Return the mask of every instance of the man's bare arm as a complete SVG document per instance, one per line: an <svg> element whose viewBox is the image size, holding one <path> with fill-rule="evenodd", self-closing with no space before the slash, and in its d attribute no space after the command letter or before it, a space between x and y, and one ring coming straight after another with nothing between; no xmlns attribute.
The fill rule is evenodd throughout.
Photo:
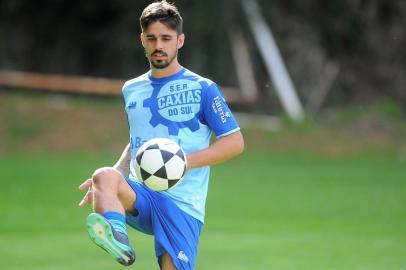
<svg viewBox="0 0 406 270"><path fill-rule="evenodd" d="M123 177L128 177L128 176L130 172L130 164L131 160L130 149L130 144L128 144L123 151L122 155L120 157L116 163L113 167L121 173Z"/></svg>
<svg viewBox="0 0 406 270"><path fill-rule="evenodd" d="M200 151L188 154L187 157L188 168L193 168L211 165L217 164L223 162L232 158L238 155L243 152L244 148L244 140L242 135L240 131L239 131L218 139L211 145L207 148Z"/></svg>

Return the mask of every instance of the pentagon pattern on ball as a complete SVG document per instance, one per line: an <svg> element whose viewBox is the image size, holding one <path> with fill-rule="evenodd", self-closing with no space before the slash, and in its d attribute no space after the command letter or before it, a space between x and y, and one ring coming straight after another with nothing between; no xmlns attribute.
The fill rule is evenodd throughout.
<svg viewBox="0 0 406 270"><path fill-rule="evenodd" d="M144 150L156 149L160 149L159 145L156 143L151 145L150 145Z"/></svg>
<svg viewBox="0 0 406 270"><path fill-rule="evenodd" d="M163 162L166 163L174 156L175 156L175 153L166 151L167 150L161 150L161 154L163 159Z"/></svg>
<svg viewBox="0 0 406 270"><path fill-rule="evenodd" d="M185 160L184 151L183 153L182 149L178 149L180 150L175 154L178 156L183 160Z"/></svg>

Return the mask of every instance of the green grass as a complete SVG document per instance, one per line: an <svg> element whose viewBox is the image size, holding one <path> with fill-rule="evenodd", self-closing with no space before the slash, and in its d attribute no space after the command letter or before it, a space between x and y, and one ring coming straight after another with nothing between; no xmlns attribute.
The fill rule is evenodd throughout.
<svg viewBox="0 0 406 270"><path fill-rule="evenodd" d="M405 269L406 262L406 161L391 153L368 153L350 156L330 157L302 152L283 152L271 153L251 150L233 161L213 167L208 200L206 221L201 238L198 260L196 269L218 270L229 269L299 269L303 270L326 269L366 269ZM4 156L0 157L0 269L16 270L75 269L123 269L91 242L85 231L84 220L90 209L81 209L76 206L82 195L76 188L95 168L113 163L115 156L46 154L35 154ZM154 255L152 238L131 230L130 236L138 257L134 269L158 269Z"/></svg>

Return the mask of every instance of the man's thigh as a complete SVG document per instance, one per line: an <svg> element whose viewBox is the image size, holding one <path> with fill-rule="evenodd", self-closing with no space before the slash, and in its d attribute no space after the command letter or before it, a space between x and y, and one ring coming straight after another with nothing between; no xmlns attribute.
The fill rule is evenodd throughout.
<svg viewBox="0 0 406 270"><path fill-rule="evenodd" d="M126 212L132 212L136 209L134 209L134 205L136 200L136 194L135 192L124 178L123 177L121 182L120 180L118 192L118 196Z"/></svg>
<svg viewBox="0 0 406 270"><path fill-rule="evenodd" d="M161 259L162 266L162 270L176 270L175 266L174 266L171 258L169 254L167 253L163 253L165 254L162 254L160 259Z"/></svg>

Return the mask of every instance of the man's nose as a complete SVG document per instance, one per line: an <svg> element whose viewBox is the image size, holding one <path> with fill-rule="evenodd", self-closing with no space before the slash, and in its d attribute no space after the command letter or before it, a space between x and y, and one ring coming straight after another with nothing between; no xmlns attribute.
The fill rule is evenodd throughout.
<svg viewBox="0 0 406 270"><path fill-rule="evenodd" d="M157 50L162 50L163 48L163 44L162 40L158 38L156 41L155 48Z"/></svg>

